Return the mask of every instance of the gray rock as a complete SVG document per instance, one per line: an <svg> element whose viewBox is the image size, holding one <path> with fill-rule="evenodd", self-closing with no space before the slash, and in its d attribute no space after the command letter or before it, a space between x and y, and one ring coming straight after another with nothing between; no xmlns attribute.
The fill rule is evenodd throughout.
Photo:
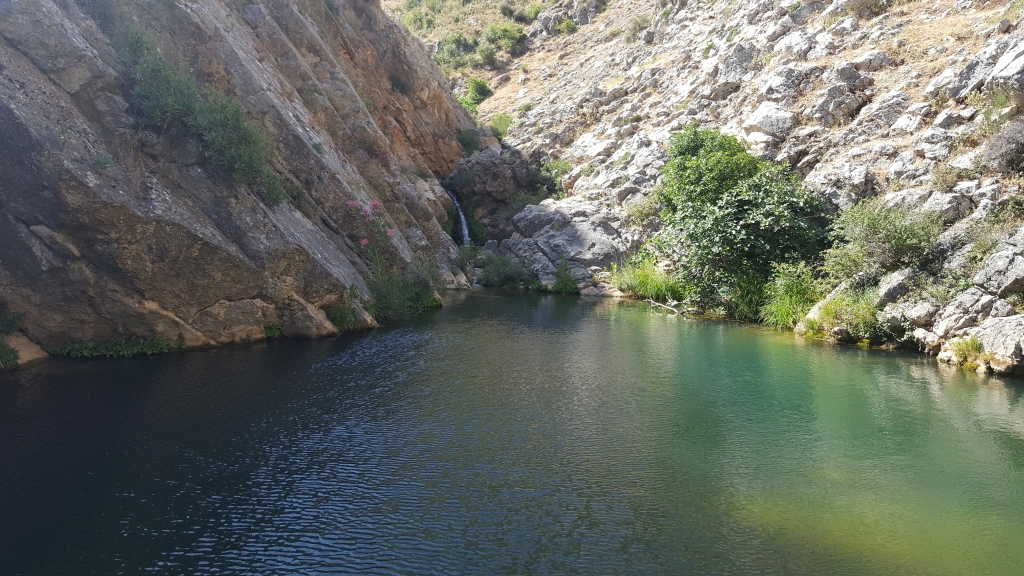
<svg viewBox="0 0 1024 576"><path fill-rule="evenodd" d="M872 50L861 55L850 63L856 70L866 72L871 72L879 70L893 63L893 61L883 50Z"/></svg>
<svg viewBox="0 0 1024 576"><path fill-rule="evenodd" d="M924 96L927 98L933 98L939 95L941 91L952 83L956 77L956 69L951 67L946 69L933 79L927 86L924 91Z"/></svg>
<svg viewBox="0 0 1024 576"><path fill-rule="evenodd" d="M879 294L875 301L875 307L881 308L888 304L895 302L910 292L912 282L918 271L913 268L905 268L905 269L894 272L883 278L879 285Z"/></svg>
<svg viewBox="0 0 1024 576"><path fill-rule="evenodd" d="M985 81L985 85L988 90L1006 94L1011 102L1017 104L1024 104L1024 36L1017 35L1017 41L1006 49L993 66Z"/></svg>
<svg viewBox="0 0 1024 576"><path fill-rule="evenodd" d="M966 215L972 208L972 203L968 197L960 194L935 192L929 196L928 200L919 208L920 211L927 212L936 212L942 215L948 221L954 221L959 219Z"/></svg>
<svg viewBox="0 0 1024 576"><path fill-rule="evenodd" d="M531 237L542 229L549 226L559 220L563 224L567 223L568 219L565 215L553 209L549 203L543 203L539 205L528 205L511 219L516 232L527 238Z"/></svg>
<svg viewBox="0 0 1024 576"><path fill-rule="evenodd" d="M1019 373L1024 372L1024 315L1017 315L988 319L976 329L971 331L980 341L984 352L990 354L989 365L995 373Z"/></svg>
<svg viewBox="0 0 1024 576"><path fill-rule="evenodd" d="M861 199L873 194L877 178L864 166L850 162L841 162L836 164L820 164L813 169L804 182L805 186L821 196L828 198L840 208L845 209L855 204Z"/></svg>
<svg viewBox="0 0 1024 576"><path fill-rule="evenodd" d="M903 311L903 317L912 324L918 327L922 327L931 325L933 320L940 309L939 305L931 301L923 301L915 304Z"/></svg>
<svg viewBox="0 0 1024 576"><path fill-rule="evenodd" d="M987 291L1001 297L1011 293L1024 291L1024 256L1021 256L1019 248L1011 248L994 253L987 258L981 269L975 276L973 280L976 285L983 288Z"/></svg>
<svg viewBox="0 0 1024 576"><path fill-rule="evenodd" d="M778 140L784 140L794 128L797 122L796 115L784 108L774 103L765 101L761 103L754 112L742 126L746 133L760 132Z"/></svg>

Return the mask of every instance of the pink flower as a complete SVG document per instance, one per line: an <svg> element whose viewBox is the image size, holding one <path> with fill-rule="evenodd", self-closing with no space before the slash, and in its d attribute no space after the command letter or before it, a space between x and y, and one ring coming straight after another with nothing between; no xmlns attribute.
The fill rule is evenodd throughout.
<svg viewBox="0 0 1024 576"><path fill-rule="evenodd" d="M393 236L395 233L395 231L391 229L387 229L387 234Z"/></svg>
<svg viewBox="0 0 1024 576"><path fill-rule="evenodd" d="M365 246L369 244L370 242L371 241L367 238L364 238L360 240L361 245Z"/></svg>
<svg viewBox="0 0 1024 576"><path fill-rule="evenodd" d="M348 206L353 207L358 206L358 202L354 201L349 201L347 204Z"/></svg>
<svg viewBox="0 0 1024 576"><path fill-rule="evenodd" d="M385 223L389 224L391 223L390 219L385 218Z"/></svg>
<svg viewBox="0 0 1024 576"><path fill-rule="evenodd" d="M373 201L375 202L371 203L371 208L382 207L382 203L378 201Z"/></svg>
<svg viewBox="0 0 1024 576"><path fill-rule="evenodd" d="M367 222L368 223L373 221L374 220L370 217L366 217L368 218L365 218L365 222Z"/></svg>

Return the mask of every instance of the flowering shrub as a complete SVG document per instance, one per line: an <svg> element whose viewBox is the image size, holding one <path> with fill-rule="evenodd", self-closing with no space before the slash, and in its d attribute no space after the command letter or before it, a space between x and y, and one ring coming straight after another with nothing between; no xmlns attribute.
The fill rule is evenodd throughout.
<svg viewBox="0 0 1024 576"><path fill-rule="evenodd" d="M388 261L387 256L393 246L392 241L396 231L381 202L375 200L367 208L355 201L349 201L348 205L362 234L358 244L369 252L371 275L369 282L374 301L368 310L378 321L405 318L442 305L435 291L436 278L431 275L428 267L415 263L402 270L392 268Z"/></svg>

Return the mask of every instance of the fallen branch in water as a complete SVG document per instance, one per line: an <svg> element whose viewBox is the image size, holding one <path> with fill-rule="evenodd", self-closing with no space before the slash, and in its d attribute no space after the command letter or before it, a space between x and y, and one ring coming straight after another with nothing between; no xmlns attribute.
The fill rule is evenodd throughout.
<svg viewBox="0 0 1024 576"><path fill-rule="evenodd" d="M652 299L648 298L646 301L651 303L652 307L656 306L661 307L673 312L673 315L677 315L681 313L681 311L673 307L673 304L680 304L674 301L670 301L668 304L664 304L657 302Z"/></svg>

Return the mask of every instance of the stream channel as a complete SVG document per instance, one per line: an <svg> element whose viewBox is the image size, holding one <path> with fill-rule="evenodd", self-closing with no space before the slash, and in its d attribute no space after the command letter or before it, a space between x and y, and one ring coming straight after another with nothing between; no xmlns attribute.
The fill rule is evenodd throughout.
<svg viewBox="0 0 1024 576"><path fill-rule="evenodd" d="M0 573L23 574L1020 574L1024 568L1024 407L1022 382L939 367L932 358L799 341L791 334L741 324L668 317L641 303L479 290L446 295L446 308L371 332L321 340L284 340L117 361L56 359L0 376Z"/></svg>

